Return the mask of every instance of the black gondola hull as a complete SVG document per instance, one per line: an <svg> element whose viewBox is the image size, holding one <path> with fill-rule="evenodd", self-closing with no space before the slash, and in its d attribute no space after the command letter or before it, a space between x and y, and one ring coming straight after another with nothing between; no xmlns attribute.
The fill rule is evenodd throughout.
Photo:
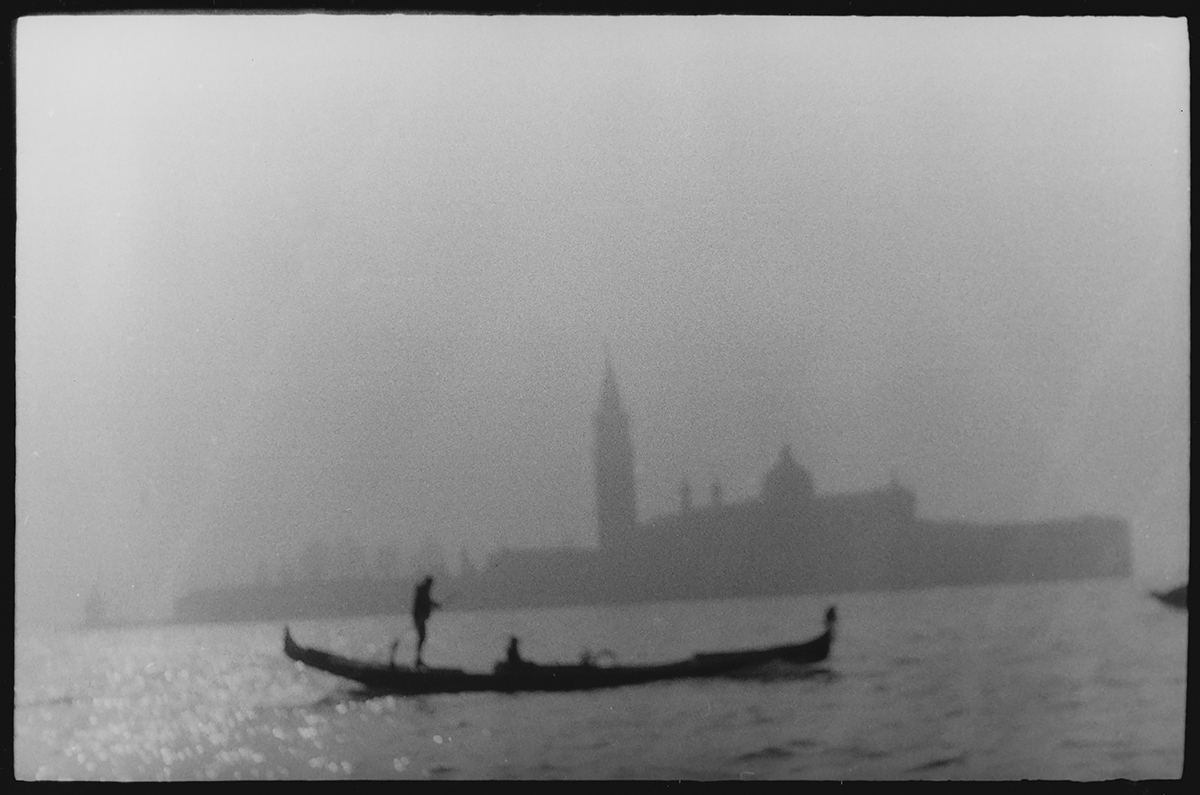
<svg viewBox="0 0 1200 795"><path fill-rule="evenodd" d="M654 665L602 666L588 663L551 665L527 663L515 667L498 666L495 672L469 672L458 669L434 668L419 669L358 660L302 646L293 639L289 629L285 627L284 652L290 659L316 669L356 682L373 691L405 695L476 692L556 692L602 689L676 679L736 676L758 667L778 663L806 666L822 662L828 658L833 640L833 627L831 622L823 634L803 643L753 650L697 654L685 660Z"/></svg>

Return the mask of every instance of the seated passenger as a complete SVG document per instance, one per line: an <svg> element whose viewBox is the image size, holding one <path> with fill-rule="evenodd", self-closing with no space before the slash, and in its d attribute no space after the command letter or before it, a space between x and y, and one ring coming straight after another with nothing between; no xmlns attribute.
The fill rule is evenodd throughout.
<svg viewBox="0 0 1200 795"><path fill-rule="evenodd" d="M511 666L519 666L525 662L521 657L519 651L519 642L518 638L514 636L510 636L510 640L508 645L506 662Z"/></svg>
<svg viewBox="0 0 1200 795"><path fill-rule="evenodd" d="M495 669L496 673L505 673L512 672L522 666L527 664L521 657L519 651L519 640L514 635L510 637L506 658L502 661L496 664Z"/></svg>

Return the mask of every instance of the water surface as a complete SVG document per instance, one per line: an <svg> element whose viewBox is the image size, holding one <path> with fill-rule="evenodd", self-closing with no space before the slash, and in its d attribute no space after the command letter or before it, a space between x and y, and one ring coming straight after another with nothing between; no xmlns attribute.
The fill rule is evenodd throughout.
<svg viewBox="0 0 1200 795"><path fill-rule="evenodd" d="M431 664L487 669L501 656L509 633L521 636L525 656L534 660L576 660L583 649L610 649L621 661L661 661L694 653L797 641L818 633L824 607L837 603L841 622L827 673L803 677L787 672L754 680L674 682L578 694L484 694L361 698L348 683L293 663L281 654L281 626L262 624L188 626L81 633L19 633L16 638L14 764L19 779L145 780L494 778L815 779L1045 779L1176 778L1182 773L1187 616L1161 607L1133 580L1072 583L549 610L435 614L425 657ZM402 636L401 654L411 654L412 634L401 616L295 622L297 640L349 654L384 659L393 637Z"/></svg>

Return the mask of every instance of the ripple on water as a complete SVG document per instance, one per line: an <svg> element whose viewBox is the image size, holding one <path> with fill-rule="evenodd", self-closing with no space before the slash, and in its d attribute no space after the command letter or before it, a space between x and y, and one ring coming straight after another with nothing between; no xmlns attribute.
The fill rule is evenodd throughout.
<svg viewBox="0 0 1200 795"><path fill-rule="evenodd" d="M905 772L910 774L917 773L928 773L942 771L953 767L965 765L968 757L968 753L964 752L956 755L940 757L909 768Z"/></svg>
<svg viewBox="0 0 1200 795"><path fill-rule="evenodd" d="M425 770L425 776L429 778L447 778L451 777L458 772L455 767L447 765L436 764L429 767Z"/></svg>
<svg viewBox="0 0 1200 795"><path fill-rule="evenodd" d="M747 762L790 758L793 754L793 751L779 746L769 745L762 748L742 754L736 757L734 761L743 762Z"/></svg>

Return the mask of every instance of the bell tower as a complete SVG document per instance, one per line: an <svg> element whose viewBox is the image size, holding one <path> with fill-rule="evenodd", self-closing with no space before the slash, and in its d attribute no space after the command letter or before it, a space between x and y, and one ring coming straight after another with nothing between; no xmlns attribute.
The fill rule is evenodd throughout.
<svg viewBox="0 0 1200 795"><path fill-rule="evenodd" d="M632 532L636 524L636 499L634 475L634 457L628 415L622 404L612 363L610 358L607 363L598 406L593 416L594 428L594 441L593 456L595 476L598 534L601 547L612 549L620 546Z"/></svg>

